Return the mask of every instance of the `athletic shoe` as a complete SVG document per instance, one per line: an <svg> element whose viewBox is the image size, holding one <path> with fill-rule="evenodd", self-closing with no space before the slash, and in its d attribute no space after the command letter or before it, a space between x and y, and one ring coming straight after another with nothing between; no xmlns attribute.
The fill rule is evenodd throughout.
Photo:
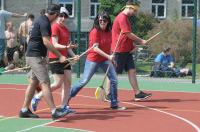
<svg viewBox="0 0 200 132"><path fill-rule="evenodd" d="M39 116L35 114L32 113L30 109L27 110L29 111L24 112L20 111L19 113L19 117L22 118L39 118Z"/></svg>
<svg viewBox="0 0 200 132"><path fill-rule="evenodd" d="M52 115L52 119L55 120L63 117L67 115L68 114L67 111L63 111L63 112L57 109L56 110Z"/></svg>
<svg viewBox="0 0 200 132"><path fill-rule="evenodd" d="M126 107L116 106L112 106L111 109L114 110L126 110Z"/></svg>
<svg viewBox="0 0 200 132"><path fill-rule="evenodd" d="M31 107L33 111L36 111L37 110L37 106L40 100L41 99L38 99L34 97L33 97L31 101Z"/></svg>
<svg viewBox="0 0 200 132"><path fill-rule="evenodd" d="M135 95L135 101L138 101L147 99L153 95L150 93L144 93L142 90L140 93Z"/></svg>
<svg viewBox="0 0 200 132"><path fill-rule="evenodd" d="M65 108L60 108L58 109L62 112L66 111L68 115L69 114L75 114L76 112L76 111L72 109L68 106L63 107Z"/></svg>

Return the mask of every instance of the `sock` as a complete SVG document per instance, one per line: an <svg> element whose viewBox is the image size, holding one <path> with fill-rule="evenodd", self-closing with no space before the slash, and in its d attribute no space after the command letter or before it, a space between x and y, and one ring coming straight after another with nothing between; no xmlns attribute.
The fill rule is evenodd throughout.
<svg viewBox="0 0 200 132"><path fill-rule="evenodd" d="M61 109L65 108L67 106L65 105L61 105Z"/></svg>
<svg viewBox="0 0 200 132"><path fill-rule="evenodd" d="M29 110L26 108L22 108L21 111L23 112L27 112Z"/></svg>
<svg viewBox="0 0 200 132"><path fill-rule="evenodd" d="M35 97L33 98L40 99L39 95L37 94L33 96Z"/></svg>
<svg viewBox="0 0 200 132"><path fill-rule="evenodd" d="M53 108L51 111L52 114L54 114L56 110L56 108Z"/></svg>

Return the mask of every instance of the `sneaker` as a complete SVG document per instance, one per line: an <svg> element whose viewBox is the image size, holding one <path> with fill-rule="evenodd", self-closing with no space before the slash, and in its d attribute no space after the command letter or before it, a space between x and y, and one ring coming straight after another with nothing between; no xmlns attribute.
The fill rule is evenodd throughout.
<svg viewBox="0 0 200 132"><path fill-rule="evenodd" d="M63 117L68 114L67 111L63 111L63 112L57 109L56 110L52 115L52 119L55 120Z"/></svg>
<svg viewBox="0 0 200 132"><path fill-rule="evenodd" d="M76 112L76 111L72 109L68 106L63 107L65 108L60 108L61 113L62 112L66 111L68 115L69 114L75 114Z"/></svg>
<svg viewBox="0 0 200 132"><path fill-rule="evenodd" d="M140 93L135 95L135 101L145 100L146 99L152 96L152 94L150 93L144 93L142 90Z"/></svg>
<svg viewBox="0 0 200 132"><path fill-rule="evenodd" d="M111 107L112 110L126 110L126 107L116 106Z"/></svg>
<svg viewBox="0 0 200 132"><path fill-rule="evenodd" d="M29 111L24 112L20 111L19 116L21 118L39 118L39 116L35 114L32 113L30 109L27 110Z"/></svg>
<svg viewBox="0 0 200 132"><path fill-rule="evenodd" d="M31 107L33 111L36 111L37 110L37 106L40 100L41 99L38 99L34 97L33 97L31 101Z"/></svg>

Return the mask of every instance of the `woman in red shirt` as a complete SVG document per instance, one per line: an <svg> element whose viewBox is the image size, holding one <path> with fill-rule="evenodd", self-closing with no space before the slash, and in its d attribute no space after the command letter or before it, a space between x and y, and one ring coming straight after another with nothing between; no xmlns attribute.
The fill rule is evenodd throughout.
<svg viewBox="0 0 200 132"><path fill-rule="evenodd" d="M51 28L52 30L51 41L55 48L58 49L61 54L67 57L69 55L75 58L74 59L74 60L78 60L79 58L79 56L74 54L72 50L72 48L76 47L76 46L71 44L69 40L70 38L70 34L68 29L65 25L65 22L68 17L68 12L65 7L61 7L59 17L58 15L57 21L53 24ZM70 62L64 63L56 62L58 63L50 63L50 69L52 73L54 79L54 83L52 84L51 85L51 91L53 91L57 89L62 87L62 94L61 101L62 99L61 107L61 111L67 111L68 113L72 113L75 111L71 109L70 109L67 102L68 102L70 89L71 85L71 67L69 64L66 68L65 66ZM35 95L31 102L33 111L36 111L38 102L42 96L42 92L39 92L39 93ZM49 60L50 62L54 61L58 61L59 59L54 53L50 52L49 53ZM62 86L63 84L63 88Z"/></svg>
<svg viewBox="0 0 200 132"><path fill-rule="evenodd" d="M98 45L88 52L85 64L84 72L79 82L72 86L71 91L70 98L75 97L80 90L86 85L97 70L99 68L101 68L105 73L109 65L114 59L113 55L109 54L111 53L111 36L112 38L111 31L111 20L107 12L104 11L102 12L96 16L92 30L90 31L89 38L89 48L93 46L94 45ZM122 108L118 106L117 93L117 84L118 86L117 76L113 65L111 63L111 65L108 72L108 77L110 81L111 104L111 109L117 109Z"/></svg>

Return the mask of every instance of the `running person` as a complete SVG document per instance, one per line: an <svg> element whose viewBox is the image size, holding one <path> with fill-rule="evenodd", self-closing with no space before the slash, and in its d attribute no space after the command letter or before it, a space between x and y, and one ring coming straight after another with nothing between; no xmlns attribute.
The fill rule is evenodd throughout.
<svg viewBox="0 0 200 132"><path fill-rule="evenodd" d="M131 2L130 0L128 1L127 1L126 5L122 11L118 14L113 23L112 32L112 43L111 47L112 51L114 51L116 44L121 31L122 34L120 38L119 45L116 50L115 53L115 54L116 70L117 74L122 74L123 70L125 69L128 73L128 75L129 81L135 93L135 101L137 101L149 98L152 94L148 93L144 93L143 91L139 90L136 74L135 66L132 55L132 51L137 47L134 45L134 41L139 43L143 46L146 42L147 41L140 38L133 33L132 32L131 25L128 19L129 16L134 16L137 12L140 6L139 3Z"/></svg>
<svg viewBox="0 0 200 132"><path fill-rule="evenodd" d="M50 42L51 30L51 22L53 22L57 17L60 11L60 6L55 4L51 4L48 8L46 14L42 15L34 22L32 30L30 34L30 38L27 49L26 56L26 60L27 64L31 67L30 83L27 88L25 95L25 99L22 107L19 113L19 117L24 118L38 118L39 116L35 114L33 114L29 108L31 101L31 100L34 95L37 86L40 85L41 88L43 92L45 100L49 106L51 111L52 119L57 119L63 117L67 114L67 111L62 112L57 109L56 108L50 88L50 81L46 64L47 49L48 49L54 53L59 57L59 61L61 62L65 62L66 61L66 57L60 54Z"/></svg>
<svg viewBox="0 0 200 132"><path fill-rule="evenodd" d="M65 22L69 16L69 14L65 7L61 7L60 13L56 21L52 26L52 32L51 39L52 43L56 49L58 49L61 54L65 56L71 55L70 56L74 57L75 61L79 59L79 56L75 55L71 48L75 47L69 42L70 36L69 30L68 29L65 25ZM59 88L62 88L62 95L61 99L62 101L61 106L61 110L64 111L68 111L68 113L72 113L75 112L71 109L69 107L67 103L69 98L69 94L71 85L71 67L69 64L66 68L65 66L70 63L62 63L59 62L55 63L50 63L50 69L52 73L54 79L54 83L52 84L51 85L51 91L53 91ZM33 111L36 111L37 107L37 105L43 95L43 93L42 91L35 95L31 102L31 104ZM49 52L49 62L58 61L59 58L53 53L51 52ZM62 86L63 84L63 88Z"/></svg>
<svg viewBox="0 0 200 132"><path fill-rule="evenodd" d="M113 55L109 55L111 54L110 46L111 48L111 20L108 14L109 13L103 12L105 11L102 12L96 16L92 30L90 31L89 38L89 48L95 45L98 45L88 52L85 64L84 71L82 77L79 82L72 86L71 91L70 98L75 97L78 93L89 81L97 70L101 68L105 73L107 69L110 64L110 67L107 75L110 81L111 104L110 107L113 109L121 110L125 109L124 107L120 107L118 104L117 95L117 84L118 86L117 76L113 65L112 64L113 59L114 61Z"/></svg>

